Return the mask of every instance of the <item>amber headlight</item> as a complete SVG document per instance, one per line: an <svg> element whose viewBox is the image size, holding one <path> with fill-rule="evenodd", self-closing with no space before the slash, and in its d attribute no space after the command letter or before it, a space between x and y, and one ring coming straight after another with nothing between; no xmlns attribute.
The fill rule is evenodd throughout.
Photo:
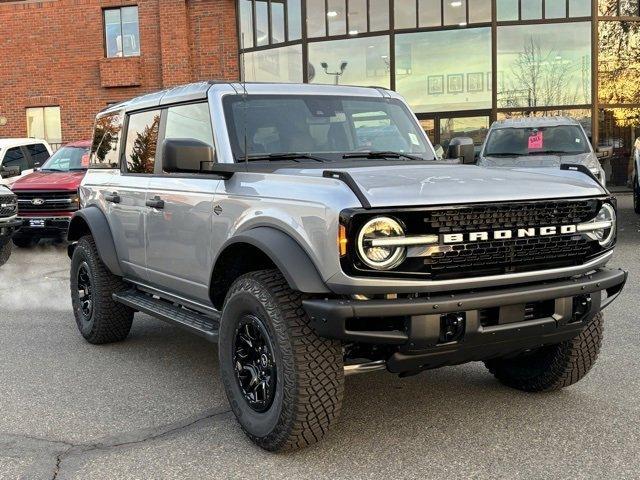
<svg viewBox="0 0 640 480"><path fill-rule="evenodd" d="M616 213L614 208L611 204L605 203L601 208L595 218L589 222L578 225L578 230L586 233L588 237L594 240L597 240L602 247L606 247L612 244L615 237L616 227Z"/></svg>
<svg viewBox="0 0 640 480"><path fill-rule="evenodd" d="M404 231L400 223L393 219L388 217L376 217L366 223L362 228L358 236L357 243L358 252L361 259L367 266L379 270L388 270L397 266L404 260L406 252L406 247L394 245L393 237L404 237Z"/></svg>

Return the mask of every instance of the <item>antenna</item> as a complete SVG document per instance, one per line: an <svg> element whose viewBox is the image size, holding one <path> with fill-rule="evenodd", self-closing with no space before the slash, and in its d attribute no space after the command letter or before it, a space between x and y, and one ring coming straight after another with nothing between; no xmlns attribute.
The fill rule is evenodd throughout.
<svg viewBox="0 0 640 480"><path fill-rule="evenodd" d="M247 172L249 170L248 151L248 136L247 131L248 127L247 120L247 111L248 107L247 100L246 79L245 60L245 54L243 53L241 57L241 77L242 81L244 109L243 108L244 139L245 167ZM244 50L244 44L245 46L244 37L245 33L242 33L241 44L242 42L242 50Z"/></svg>

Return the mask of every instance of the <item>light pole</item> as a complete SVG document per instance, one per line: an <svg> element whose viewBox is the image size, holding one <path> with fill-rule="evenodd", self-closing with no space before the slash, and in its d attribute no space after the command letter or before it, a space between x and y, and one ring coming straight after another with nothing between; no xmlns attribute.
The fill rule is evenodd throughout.
<svg viewBox="0 0 640 480"><path fill-rule="evenodd" d="M338 85L339 83L339 77L343 75L348 63L347 61L342 61L340 64L339 70L335 72L329 72L328 70L328 66L327 62L321 62L321 66L327 75L332 76L334 76L334 85Z"/></svg>

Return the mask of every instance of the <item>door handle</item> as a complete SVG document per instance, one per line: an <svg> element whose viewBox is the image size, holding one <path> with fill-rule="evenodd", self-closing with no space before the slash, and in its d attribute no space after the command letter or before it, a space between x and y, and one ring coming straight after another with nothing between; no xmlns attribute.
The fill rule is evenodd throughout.
<svg viewBox="0 0 640 480"><path fill-rule="evenodd" d="M160 197L156 196L154 198L146 201L146 206L157 209L163 209L165 204L163 200Z"/></svg>
<svg viewBox="0 0 640 480"><path fill-rule="evenodd" d="M121 198L117 192L113 192L110 194L106 194L104 197L106 201L111 203L115 203L117 204L121 202Z"/></svg>

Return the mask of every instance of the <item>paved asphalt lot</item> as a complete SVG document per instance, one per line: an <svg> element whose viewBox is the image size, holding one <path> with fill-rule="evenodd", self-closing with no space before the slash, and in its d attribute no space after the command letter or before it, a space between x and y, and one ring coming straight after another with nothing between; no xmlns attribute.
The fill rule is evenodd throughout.
<svg viewBox="0 0 640 480"><path fill-rule="evenodd" d="M261 451L245 439L230 412L218 375L216 349L205 341L138 313L129 340L119 344L97 347L85 343L75 328L68 292L68 261L63 247L41 246L31 251L17 251L0 272L0 478L48 479L271 478L640 478L640 341L638 323L640 218L632 212L630 196L620 196L622 222L619 244L613 264L631 270L630 280L621 298L606 311L606 335L600 360L584 381L563 391L549 394L527 394L507 389L496 382L479 363L446 368L403 379L382 372L348 378L342 419L324 442L301 452L277 455Z"/></svg>

